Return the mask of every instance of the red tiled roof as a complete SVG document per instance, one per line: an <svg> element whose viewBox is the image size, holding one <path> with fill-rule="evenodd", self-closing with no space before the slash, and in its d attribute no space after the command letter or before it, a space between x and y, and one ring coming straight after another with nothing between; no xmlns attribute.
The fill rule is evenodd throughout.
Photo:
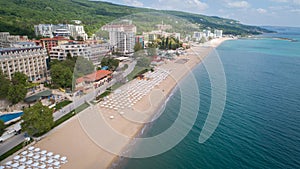
<svg viewBox="0 0 300 169"><path fill-rule="evenodd" d="M84 81L90 81L88 82L96 81L100 80L106 77L111 74L112 74L112 72L107 70L98 70L98 71L85 76L81 77L76 80L76 83L82 83Z"/></svg>

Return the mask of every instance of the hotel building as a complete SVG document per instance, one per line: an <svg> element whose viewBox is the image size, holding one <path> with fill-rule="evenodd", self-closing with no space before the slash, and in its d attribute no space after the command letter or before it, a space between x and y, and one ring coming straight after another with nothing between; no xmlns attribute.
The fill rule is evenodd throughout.
<svg viewBox="0 0 300 169"><path fill-rule="evenodd" d="M109 42L114 51L120 52L124 54L131 53L135 52L134 51L135 40L136 26L131 24L131 22L127 23L106 25L102 27L102 30L107 31L109 32L109 36L110 40Z"/></svg>
<svg viewBox="0 0 300 169"><path fill-rule="evenodd" d="M34 26L35 34L36 36L49 37L51 38L57 36L69 37L71 36L76 39L78 38L76 37L80 37L84 40L86 40L88 37L82 25L63 24L52 25L54 24L40 24Z"/></svg>
<svg viewBox="0 0 300 169"><path fill-rule="evenodd" d="M36 81L46 77L47 71L47 66L46 61L48 57L46 52L42 47L34 46L29 46L31 47L11 48L1 48L0 51L0 67L3 73L7 75L9 79L11 79L14 73L17 72L21 72L27 75L30 82L31 81Z"/></svg>
<svg viewBox="0 0 300 169"><path fill-rule="evenodd" d="M95 65L101 64L99 62L99 57L102 56L106 55L109 51L109 44L89 44L71 43L65 43L67 44L62 44L58 46L52 48L52 49L50 52L50 59L65 60L69 52L72 57L78 56L81 56L93 62L94 66Z"/></svg>

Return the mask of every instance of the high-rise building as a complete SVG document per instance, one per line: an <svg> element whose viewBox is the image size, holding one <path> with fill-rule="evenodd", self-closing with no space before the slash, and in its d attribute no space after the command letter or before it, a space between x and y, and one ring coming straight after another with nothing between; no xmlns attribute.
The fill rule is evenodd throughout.
<svg viewBox="0 0 300 169"><path fill-rule="evenodd" d="M223 30L219 30L215 29L214 32L215 36L218 38L222 37L223 35Z"/></svg>
<svg viewBox="0 0 300 169"><path fill-rule="evenodd" d="M126 23L122 24L112 24L103 26L102 29L109 32L109 37L110 41L109 42L114 51L120 52L125 54L129 53L133 53L134 51L135 39L136 27L134 24L133 26L131 22Z"/></svg>
<svg viewBox="0 0 300 169"><path fill-rule="evenodd" d="M45 51L42 47L36 46L29 46L31 47L9 48L1 48L0 51L0 67L3 73L7 75L9 79L11 79L14 73L17 72L21 72L27 75L29 80L32 81L36 81L46 77L47 71L47 66L46 61L48 57L47 56L46 49Z"/></svg>

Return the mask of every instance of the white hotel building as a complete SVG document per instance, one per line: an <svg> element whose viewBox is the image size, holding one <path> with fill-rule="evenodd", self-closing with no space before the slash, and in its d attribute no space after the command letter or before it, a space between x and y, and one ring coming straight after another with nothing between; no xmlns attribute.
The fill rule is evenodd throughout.
<svg viewBox="0 0 300 169"><path fill-rule="evenodd" d="M106 25L102 27L102 30L107 31L109 32L110 44L114 50L125 54L134 52L135 40L135 35L137 30L136 26L131 24L131 22L130 22L126 24L116 24Z"/></svg>
<svg viewBox="0 0 300 169"><path fill-rule="evenodd" d="M9 79L11 79L14 73L17 72L21 72L27 75L30 82L31 81L36 81L41 79L45 77L47 73L47 66L46 61L48 57L47 54L46 50L41 47L33 46L29 47L15 48L1 48L0 51L0 67L3 73L7 75Z"/></svg>
<svg viewBox="0 0 300 169"><path fill-rule="evenodd" d="M101 64L97 61L99 61L99 56L104 56L108 51L109 53L109 44L90 44L70 43L65 43L67 44L62 44L58 46L52 48L52 49L50 52L50 57L51 59L64 60L67 58L68 53L70 53L72 57L79 56L81 56L93 62L94 65Z"/></svg>
<svg viewBox="0 0 300 169"><path fill-rule="evenodd" d="M76 39L78 36L83 38L83 40L85 40L89 37L88 36L85 31L83 26L81 25L63 24L59 24L55 25L51 24L40 24L34 26L36 36L40 36L53 38L55 36L60 36L67 37L71 36Z"/></svg>

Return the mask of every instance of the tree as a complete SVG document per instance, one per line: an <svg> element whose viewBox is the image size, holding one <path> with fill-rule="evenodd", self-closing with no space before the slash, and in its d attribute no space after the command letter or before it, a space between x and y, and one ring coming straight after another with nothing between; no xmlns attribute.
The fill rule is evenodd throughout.
<svg viewBox="0 0 300 169"><path fill-rule="evenodd" d="M5 76L0 69L0 85L1 83L0 88L0 99L4 99L7 98L8 94L9 86L10 86L10 82Z"/></svg>
<svg viewBox="0 0 300 169"><path fill-rule="evenodd" d="M26 96L27 92L26 86L22 84L14 84L16 85L11 85L9 88L7 98L12 104L17 104L18 102L23 101Z"/></svg>
<svg viewBox="0 0 300 169"><path fill-rule="evenodd" d="M12 79L11 81L13 85L22 85L26 86L27 85L27 81L28 77L23 73L19 72L15 72L13 75Z"/></svg>
<svg viewBox="0 0 300 169"><path fill-rule="evenodd" d="M136 43L134 47L134 51L136 52L143 49L143 48L140 42Z"/></svg>
<svg viewBox="0 0 300 169"><path fill-rule="evenodd" d="M72 86L72 80L73 76L72 72L69 67L66 67L61 64L56 64L51 67L51 76L53 85L56 87L68 88Z"/></svg>
<svg viewBox="0 0 300 169"><path fill-rule="evenodd" d="M53 117L52 110L46 106L43 106L41 102L39 102L33 106L24 109L24 113L21 118L22 118L23 122L21 124L22 130L26 132L31 136L37 136L41 134L45 133L51 129L54 123Z"/></svg>
<svg viewBox="0 0 300 169"><path fill-rule="evenodd" d="M137 61L137 66L142 67L149 67L149 66L151 62L151 61L150 57L140 57Z"/></svg>
<svg viewBox="0 0 300 169"><path fill-rule="evenodd" d="M107 57L106 57L102 59L101 63L101 67L109 66L108 67L108 69L111 70L116 70L119 65L119 60L113 58Z"/></svg>
<svg viewBox="0 0 300 169"><path fill-rule="evenodd" d="M75 78L79 78L80 77L91 73L94 72L95 67L92 62L83 57L78 57L76 63L74 70L74 74Z"/></svg>
<svg viewBox="0 0 300 169"><path fill-rule="evenodd" d="M156 48L148 48L147 51L148 56L152 56L150 57L155 56L157 55Z"/></svg>
<svg viewBox="0 0 300 169"><path fill-rule="evenodd" d="M6 127L4 123L4 121L0 120L0 137L4 132Z"/></svg>

